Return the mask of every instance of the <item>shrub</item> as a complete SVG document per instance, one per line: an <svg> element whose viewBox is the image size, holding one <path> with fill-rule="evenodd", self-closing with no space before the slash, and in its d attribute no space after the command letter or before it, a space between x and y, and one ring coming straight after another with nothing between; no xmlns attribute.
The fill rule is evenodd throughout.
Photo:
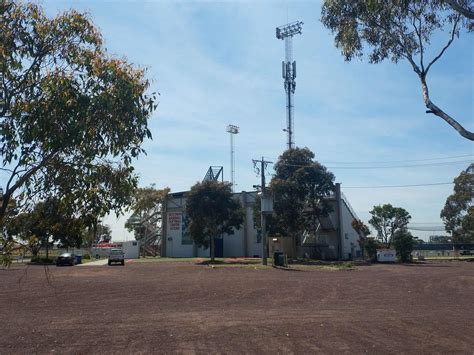
<svg viewBox="0 0 474 355"><path fill-rule="evenodd" d="M405 230L406 231L401 231L395 234L392 241L394 247L396 251L398 260L401 262L407 262L411 261L411 255L413 248L417 243L411 233Z"/></svg>
<svg viewBox="0 0 474 355"><path fill-rule="evenodd" d="M368 259L372 261L376 261L377 252L377 248L378 248L380 244L378 241L373 238L367 238L367 239L365 243L365 248L367 255Z"/></svg>
<svg viewBox="0 0 474 355"><path fill-rule="evenodd" d="M87 254L83 255L82 259L89 259L87 260L91 259L91 258L90 254Z"/></svg>

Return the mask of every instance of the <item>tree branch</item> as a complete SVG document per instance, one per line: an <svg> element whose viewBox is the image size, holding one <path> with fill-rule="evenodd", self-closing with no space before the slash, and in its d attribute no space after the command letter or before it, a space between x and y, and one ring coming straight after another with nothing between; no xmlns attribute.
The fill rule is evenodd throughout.
<svg viewBox="0 0 474 355"><path fill-rule="evenodd" d="M441 51L428 65L425 72L425 76L427 74L431 66L443 55L446 50L451 44L453 42L456 31L457 24L459 23L460 17L461 16L457 16L456 20L454 22L453 27L451 33L451 38Z"/></svg>
<svg viewBox="0 0 474 355"><path fill-rule="evenodd" d="M41 168L48 162L53 158L56 153L57 152L53 151L45 157L43 159L40 163L18 179L10 188L9 186L12 181L14 175L13 173L7 184L7 188L4 194L3 193L2 203L0 206L0 222L4 218L10 199L16 189L24 183ZM15 172L19 165L18 164L14 170Z"/></svg>
<svg viewBox="0 0 474 355"><path fill-rule="evenodd" d="M425 105L428 109L425 113L431 113L443 119L450 125L462 136L474 142L474 133L466 129L458 122L453 118L442 110L437 106L430 100L428 87L426 82L426 78L423 74L420 77Z"/></svg>
<svg viewBox="0 0 474 355"><path fill-rule="evenodd" d="M464 16L472 20L474 20L474 11L469 8L465 8L460 5L459 4L456 0L443 0L451 6L451 8L458 12Z"/></svg>
<svg viewBox="0 0 474 355"><path fill-rule="evenodd" d="M415 32L418 38L418 42L420 49L420 62L421 72L425 72L424 64L424 60L423 55L424 57L424 51L422 38L421 31L422 26L421 19L418 15L417 17L415 13L412 9L411 12L413 16L413 20L412 24L415 30ZM417 19L418 21L419 26L417 28L416 21Z"/></svg>

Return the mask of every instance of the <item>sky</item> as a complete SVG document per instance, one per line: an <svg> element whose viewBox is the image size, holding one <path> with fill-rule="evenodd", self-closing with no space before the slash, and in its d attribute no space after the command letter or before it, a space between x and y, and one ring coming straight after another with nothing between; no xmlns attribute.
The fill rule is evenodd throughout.
<svg viewBox="0 0 474 355"><path fill-rule="evenodd" d="M147 77L151 82L151 91L160 92L159 105L148 123L154 139L143 144L148 155L139 158L134 164L140 177L140 186L170 187L173 192L185 191L203 178L209 166L224 166L224 180L230 180L230 137L226 130L228 123L240 126L240 133L235 136L235 191L251 191L259 179L251 160L262 158L275 162L286 147L285 96L280 66L285 54L284 42L275 38L275 27L298 20L304 22L302 34L293 38L293 58L297 63L295 103L295 141L297 147L307 147L315 153L316 159L332 171L358 216L367 224L372 206L386 203L405 208L412 216L412 226L442 226L439 214L453 188L451 184L397 188L354 188L359 187L426 184L451 182L473 159L473 145L435 115L426 114L418 78L407 62L371 64L365 58L347 63L334 44L334 37L320 22L321 3L316 1L68 1L40 1L49 16L71 8L88 12L103 36L106 49L113 55L148 69ZM432 100L472 131L474 127L474 36L463 33L432 68L428 77ZM123 227L126 217L107 216L104 221L112 227L114 241L134 238ZM433 39L428 56L441 49L448 34L443 32ZM413 231L414 235L427 239L428 235L442 233Z"/></svg>

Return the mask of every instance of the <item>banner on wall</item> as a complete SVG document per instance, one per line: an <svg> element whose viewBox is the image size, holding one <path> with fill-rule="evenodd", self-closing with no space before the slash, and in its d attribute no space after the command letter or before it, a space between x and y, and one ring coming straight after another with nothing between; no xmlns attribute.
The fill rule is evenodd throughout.
<svg viewBox="0 0 474 355"><path fill-rule="evenodd" d="M168 229L171 231L180 231L181 229L182 217L182 213L180 212L169 212L168 215Z"/></svg>

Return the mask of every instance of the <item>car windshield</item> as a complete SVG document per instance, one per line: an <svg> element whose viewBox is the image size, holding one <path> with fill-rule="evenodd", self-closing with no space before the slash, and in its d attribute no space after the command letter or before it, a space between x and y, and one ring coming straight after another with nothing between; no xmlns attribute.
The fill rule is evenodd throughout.
<svg viewBox="0 0 474 355"><path fill-rule="evenodd" d="M120 255L122 254L122 250L118 249L112 249L110 252L111 255Z"/></svg>

